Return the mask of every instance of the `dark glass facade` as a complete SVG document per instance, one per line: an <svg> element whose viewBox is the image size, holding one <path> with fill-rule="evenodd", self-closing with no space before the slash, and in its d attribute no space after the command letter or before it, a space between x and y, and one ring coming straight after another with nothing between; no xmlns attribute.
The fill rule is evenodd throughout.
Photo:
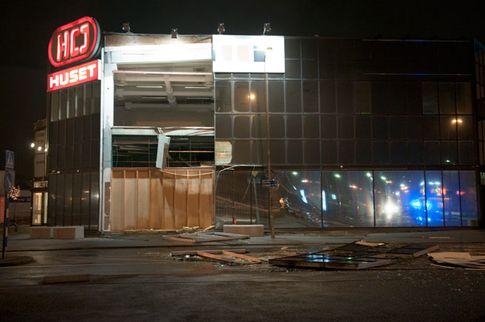
<svg viewBox="0 0 485 322"><path fill-rule="evenodd" d="M97 231L99 224L99 185L100 165L99 161L100 149L100 82L98 81L50 93L48 111L48 127L49 147L47 163L47 168L49 184L48 217L48 225L55 226L84 225L86 230Z"/></svg>
<svg viewBox="0 0 485 322"><path fill-rule="evenodd" d="M232 146L232 165L236 170L222 172L218 180L218 221L223 222L234 220L246 221L256 204L260 214L260 223L266 224L264 216L271 202L276 227L320 226L324 227L341 226L387 227L472 226L477 224L477 192L478 155L475 112L473 43L466 41L434 41L358 40L286 37L285 42L286 74L269 74L267 80L264 74L215 74L215 119L216 141L230 142ZM273 170L272 176L278 179L279 187L269 193L265 190L258 190L266 169L268 143ZM266 125L266 95L268 103L269 129ZM232 185L232 198L223 187ZM231 201L238 210L231 216Z"/></svg>

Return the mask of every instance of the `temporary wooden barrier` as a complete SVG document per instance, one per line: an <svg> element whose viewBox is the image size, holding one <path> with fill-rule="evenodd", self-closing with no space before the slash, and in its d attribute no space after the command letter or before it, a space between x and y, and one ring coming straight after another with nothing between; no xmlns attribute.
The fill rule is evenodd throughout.
<svg viewBox="0 0 485 322"><path fill-rule="evenodd" d="M168 230L179 229L185 226L198 226L202 228L212 225L214 221L214 168L169 168L162 170L151 168L113 168L112 173L110 209L110 229L114 232L130 230L155 229Z"/></svg>

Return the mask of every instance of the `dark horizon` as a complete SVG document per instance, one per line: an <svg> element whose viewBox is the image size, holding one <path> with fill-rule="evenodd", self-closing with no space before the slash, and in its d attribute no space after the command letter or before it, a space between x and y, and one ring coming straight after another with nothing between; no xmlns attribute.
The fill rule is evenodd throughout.
<svg viewBox="0 0 485 322"><path fill-rule="evenodd" d="M44 1L40 2L20 1L2 4L2 48L10 48L3 53L0 67L2 71L1 84L5 96L3 108L5 115L0 122L1 134L0 149L10 148L16 152L16 163L17 177L23 186L32 176L33 161L29 144L33 135L32 127L35 120L45 117L45 85L48 68L47 53L47 43L51 34L58 26L86 15L95 17L104 31L121 31L121 23L129 20L133 33L169 33L171 27L177 27L180 34L214 34L219 22L224 22L227 34L261 34L263 22L271 22L273 34L305 36L319 35L326 37L361 38L369 37L439 39L485 39L485 24L481 16L485 6L482 1L461 1L460 5L433 1L269 1L263 0L240 3L188 1L169 2L165 1L147 1L143 3L131 1L121 3L112 1L64 1L61 6L55 1Z"/></svg>

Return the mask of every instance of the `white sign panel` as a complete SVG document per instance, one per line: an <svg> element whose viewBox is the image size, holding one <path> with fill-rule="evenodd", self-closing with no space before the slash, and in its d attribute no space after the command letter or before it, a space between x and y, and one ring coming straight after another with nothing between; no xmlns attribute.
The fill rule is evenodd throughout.
<svg viewBox="0 0 485 322"><path fill-rule="evenodd" d="M284 41L284 36L246 36L224 35L213 35L213 72L227 72L276 73L285 73L285 68Z"/></svg>

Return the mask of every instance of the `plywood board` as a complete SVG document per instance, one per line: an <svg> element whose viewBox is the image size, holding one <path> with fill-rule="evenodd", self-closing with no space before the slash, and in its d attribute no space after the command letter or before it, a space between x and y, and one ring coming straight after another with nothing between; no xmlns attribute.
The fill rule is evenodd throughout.
<svg viewBox="0 0 485 322"><path fill-rule="evenodd" d="M210 168L169 168L162 171L154 168L114 168L111 185L112 189L111 193L110 230L115 231L153 229L173 230L182 228L186 226L199 226L203 228L213 225L214 217L214 170Z"/></svg>
<svg viewBox="0 0 485 322"><path fill-rule="evenodd" d="M187 226L189 227L200 226L199 217L200 213L199 200L199 190L200 182L199 171L195 170L188 170L187 187Z"/></svg>

